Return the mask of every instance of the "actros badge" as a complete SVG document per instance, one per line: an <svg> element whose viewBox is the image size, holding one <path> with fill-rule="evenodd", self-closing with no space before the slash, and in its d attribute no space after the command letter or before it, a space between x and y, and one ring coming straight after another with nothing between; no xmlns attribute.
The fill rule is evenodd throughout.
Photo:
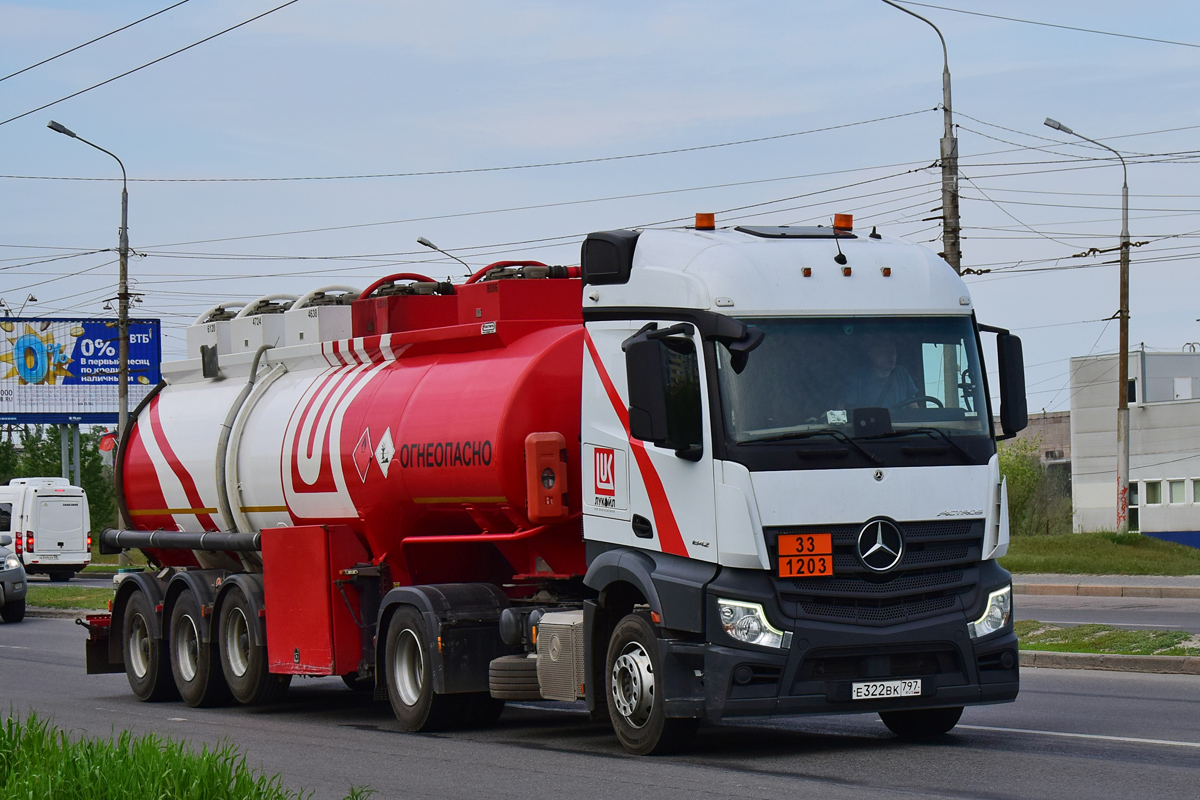
<svg viewBox="0 0 1200 800"><path fill-rule="evenodd" d="M890 571L898 565L903 555L904 547L903 537L897 526L887 520L875 520L866 524L860 531L857 541L857 552L860 560L867 568L880 573Z"/></svg>

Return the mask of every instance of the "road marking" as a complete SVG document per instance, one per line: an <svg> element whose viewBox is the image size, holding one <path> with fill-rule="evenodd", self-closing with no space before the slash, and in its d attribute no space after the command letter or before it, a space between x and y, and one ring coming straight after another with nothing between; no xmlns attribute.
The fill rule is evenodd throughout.
<svg viewBox="0 0 1200 800"><path fill-rule="evenodd" d="M1000 727L969 725L960 724L955 727L961 729L1028 734L1057 737L1156 745L1176 746L1194 748L1200 748L1200 742L1194 742L1127 737L1091 734Z"/></svg>
<svg viewBox="0 0 1200 800"><path fill-rule="evenodd" d="M5 649L11 649L26 650L30 649L29 647L19 646L4 645L0 645L0 648Z"/></svg>
<svg viewBox="0 0 1200 800"><path fill-rule="evenodd" d="M167 721L188 721L184 718L173 717L171 718L167 718Z"/></svg>

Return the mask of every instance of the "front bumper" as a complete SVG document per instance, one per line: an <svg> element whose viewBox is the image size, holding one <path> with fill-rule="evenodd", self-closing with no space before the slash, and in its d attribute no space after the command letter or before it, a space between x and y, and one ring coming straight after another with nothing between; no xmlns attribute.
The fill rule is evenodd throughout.
<svg viewBox="0 0 1200 800"><path fill-rule="evenodd" d="M667 716L705 717L711 720L739 716L855 713L1011 702L1019 691L1018 644L1011 625L989 636L971 639L966 623L979 616L973 601L966 609L899 624L877 627L808 620L788 620L780 611L769 576L727 570L708 587L706 619L710 620L705 642L662 641ZM791 647L786 651L738 644L725 635L717 623L717 596L761 603L773 624L792 632ZM922 695L904 698L851 700L851 685L857 682L907 679L921 678ZM981 566L980 598L1011 581L1009 574L994 564ZM730 582L722 579L732 572L743 573Z"/></svg>
<svg viewBox="0 0 1200 800"><path fill-rule="evenodd" d="M24 569L19 567L16 569L0 570L0 605L25 599L28 587L27 577Z"/></svg>

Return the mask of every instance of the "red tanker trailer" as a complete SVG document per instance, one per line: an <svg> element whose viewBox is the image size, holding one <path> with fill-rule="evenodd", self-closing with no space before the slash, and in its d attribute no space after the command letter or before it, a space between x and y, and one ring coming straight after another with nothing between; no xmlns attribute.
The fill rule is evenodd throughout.
<svg viewBox="0 0 1200 800"><path fill-rule="evenodd" d="M362 290L341 286L212 307L188 331L189 359L163 366L164 381L137 409L116 457L124 529L102 534L105 551L140 548L156 568L121 580L108 615L89 618L88 671L124 671L140 700L182 699L190 705L265 702L283 693L294 675L334 675L387 701L408 731L495 721L507 699L586 700L589 710L607 712L622 743L634 753L658 752L682 743L701 719L744 714L876 711L902 735L949 730L966 704L1010 700L1018 689L1008 576L994 562L1007 546L1006 498L998 469L978 337L965 287L945 264L921 248L857 235L845 227L593 233L583 244L582 268L500 261L457 286L413 274L391 275ZM905 370L904 397L849 398L844 367L859 349L890 339L892 383ZM1025 424L1019 340L998 331L1005 434Z"/></svg>

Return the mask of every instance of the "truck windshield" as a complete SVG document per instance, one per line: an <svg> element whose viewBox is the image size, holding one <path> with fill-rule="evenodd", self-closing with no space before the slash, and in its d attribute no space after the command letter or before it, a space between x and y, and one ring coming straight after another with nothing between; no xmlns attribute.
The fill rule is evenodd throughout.
<svg viewBox="0 0 1200 800"><path fill-rule="evenodd" d="M726 349L717 346L719 383L726 435L734 443L804 438L815 431L831 431L859 438L935 429L947 435L991 436L979 356L971 317L909 318L764 318L743 320L766 333L764 341L751 355L742 374L733 372Z"/></svg>

